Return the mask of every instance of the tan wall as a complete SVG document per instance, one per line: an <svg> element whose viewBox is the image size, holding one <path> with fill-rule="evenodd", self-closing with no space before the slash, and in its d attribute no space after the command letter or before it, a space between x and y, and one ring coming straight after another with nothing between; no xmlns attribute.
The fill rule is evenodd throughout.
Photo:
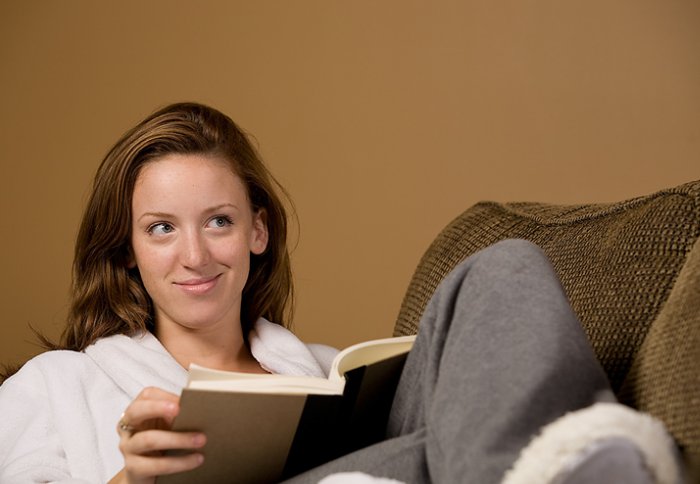
<svg viewBox="0 0 700 484"><path fill-rule="evenodd" d="M301 236L294 257L298 294L297 331L307 339L339 345L389 334L405 288L419 257L440 228L469 205L483 199L570 203L620 200L700 178L700 4L696 0L452 1L376 1L210 2L136 1L120 2L8 0L0 4L0 144L2 215L2 268L0 361L13 361L35 353L29 323L51 335L58 334L65 313L73 242L90 179L102 155L123 131L157 107L173 101L196 99L224 110L255 135L268 164L295 197L301 223Z"/></svg>

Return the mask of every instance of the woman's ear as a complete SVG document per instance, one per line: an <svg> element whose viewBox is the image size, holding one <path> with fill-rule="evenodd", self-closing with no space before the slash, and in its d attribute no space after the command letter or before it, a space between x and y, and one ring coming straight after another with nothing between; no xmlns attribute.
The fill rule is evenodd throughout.
<svg viewBox="0 0 700 484"><path fill-rule="evenodd" d="M252 254L259 255L266 251L269 238L269 234L267 224L267 215L265 209L259 209L253 216L253 229L251 235L250 248Z"/></svg>

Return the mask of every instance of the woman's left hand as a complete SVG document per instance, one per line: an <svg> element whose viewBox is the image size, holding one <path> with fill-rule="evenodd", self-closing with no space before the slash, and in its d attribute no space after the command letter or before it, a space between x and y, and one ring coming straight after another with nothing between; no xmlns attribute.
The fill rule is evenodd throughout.
<svg viewBox="0 0 700 484"><path fill-rule="evenodd" d="M179 396L154 387L150 387L143 390L135 400L128 406L119 422L117 430L120 436L119 448L124 456L125 468L109 482L126 482L130 484L153 484L156 476L181 472L198 467L203 462L203 456L195 451L203 446L206 440L204 434L196 432L175 432L170 430L173 421L179 410ZM182 455L166 455L164 450L179 449L193 452Z"/></svg>

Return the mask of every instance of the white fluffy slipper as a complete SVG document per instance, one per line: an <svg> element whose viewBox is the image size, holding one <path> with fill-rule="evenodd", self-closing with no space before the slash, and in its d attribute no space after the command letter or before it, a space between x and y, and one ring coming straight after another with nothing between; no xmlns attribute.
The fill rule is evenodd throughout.
<svg viewBox="0 0 700 484"><path fill-rule="evenodd" d="M505 474L502 484L527 484L538 483L561 484L572 482L589 482L581 476L583 467L596 468L597 478L603 478L601 482L649 482L657 484L679 484L683 482L682 472L675 443L661 422L651 416L617 403L599 403L565 415L544 427L541 431L523 450L511 469ZM624 465L615 466L614 455L623 457L626 461ZM618 473L614 477L607 475L608 470L612 473ZM644 478L640 480L640 472ZM612 481L605 477L613 477Z"/></svg>

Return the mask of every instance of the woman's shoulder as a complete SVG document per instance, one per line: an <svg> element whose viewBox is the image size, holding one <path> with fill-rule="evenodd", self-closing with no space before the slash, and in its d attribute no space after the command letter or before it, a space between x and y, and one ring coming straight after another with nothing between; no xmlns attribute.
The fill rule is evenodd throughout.
<svg viewBox="0 0 700 484"><path fill-rule="evenodd" d="M69 366L78 366L83 365L87 362L87 358L84 352L69 350L50 350L37 355L29 360L23 367L39 369L43 371L52 371Z"/></svg>
<svg viewBox="0 0 700 484"><path fill-rule="evenodd" d="M54 378L58 376L72 375L73 377L88 365L88 359L84 353L76 351L66 350L52 350L41 353L35 356L22 365L17 372L7 378L2 384L1 388L6 388L6 386L30 386L37 389L48 378Z"/></svg>
<svg viewBox="0 0 700 484"><path fill-rule="evenodd" d="M322 368L325 374L329 374L334 359L339 352L337 348L328 345L315 343L305 343L308 349Z"/></svg>

